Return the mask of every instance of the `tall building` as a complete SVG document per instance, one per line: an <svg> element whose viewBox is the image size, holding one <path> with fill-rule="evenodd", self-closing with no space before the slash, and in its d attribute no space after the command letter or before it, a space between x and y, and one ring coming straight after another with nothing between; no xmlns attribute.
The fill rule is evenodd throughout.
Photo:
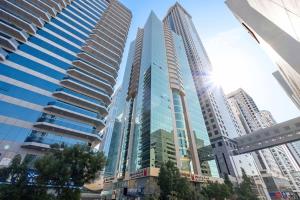
<svg viewBox="0 0 300 200"><path fill-rule="evenodd" d="M131 19L131 12L119 2L114 0L85 0L25 1L10 0L0 2L1 15L0 20L1 69L0 74L0 165L5 167L16 154L28 154L37 155L49 148L51 144L58 144L65 146L76 144L86 144L92 146L98 145L101 139L99 132L103 129L115 83Z"/></svg>
<svg viewBox="0 0 300 200"><path fill-rule="evenodd" d="M284 192L289 192L293 190L294 192L298 192L298 186L297 177L291 175L299 171L299 167L298 167L296 162L287 148L286 145L282 145L274 147L253 152L252 154L255 159L257 165L262 175L271 197L276 197L276 193L280 192L280 196ZM239 89L227 95L228 101L230 106L232 106L232 110L236 111L235 117L237 121L244 125L245 134L250 134L255 131L264 128L270 127L276 124L275 120L269 111L263 110L260 111L251 96L246 93L243 89Z"/></svg>
<svg viewBox="0 0 300 200"><path fill-rule="evenodd" d="M215 156L219 173L223 178L226 173L231 177L233 181L241 182L241 168L244 168L247 174L256 177L260 195L264 196L265 192L265 188L251 154L234 156L233 154L236 144L230 139L237 137L243 133L239 125L235 120L227 102L225 95L221 87L213 83L212 78L212 66L202 43L194 26L192 18L184 8L178 3L177 3L170 8L163 22L168 25L169 29L182 36L184 47L186 51L189 65L197 92L197 97L200 103L205 122L206 129L207 129Z"/></svg>
<svg viewBox="0 0 300 200"><path fill-rule="evenodd" d="M270 148L271 151L276 161L276 162L280 169L282 174L286 177L287 177L291 186L293 191L299 196L300 196L300 170L299 163L298 165L294 152L291 150L297 146L297 142L293 142L295 143L289 143L285 145L281 145ZM276 124L276 122L269 111L263 110L259 112L260 120L262 129L263 128L269 127ZM292 149L288 148L288 147L292 147Z"/></svg>
<svg viewBox="0 0 300 200"><path fill-rule="evenodd" d="M194 100L198 98L194 84L182 38L176 34L151 11L144 28L138 29L136 38L131 44L122 89L127 88L127 92L122 94L123 116L124 116L122 126L116 133L121 135L119 141L111 142L110 152L115 152L116 147L119 153L117 159L111 162L114 169L106 171L107 176L114 176L105 178L105 183L114 182L117 178L120 185L126 185L128 194L137 195L139 191L145 194L154 194L155 190L155 176L158 176L159 168L163 162L171 161L175 163L180 170L181 174L196 182L202 182L206 180L217 180L212 177L218 177L217 167L213 157L207 159L213 152L201 150L210 145L209 138L205 126L199 102ZM109 193L108 186L103 194ZM122 191L115 188L118 194Z"/></svg>
<svg viewBox="0 0 300 200"><path fill-rule="evenodd" d="M292 155L296 161L298 165L299 168L300 166L300 141L296 141L298 142L295 142L287 144L287 146Z"/></svg>
<svg viewBox="0 0 300 200"><path fill-rule="evenodd" d="M283 88L294 103L300 110L300 58L298 53L300 50L300 27L299 23L300 19L300 2L295 0L276 1L270 0L227 0L226 3L235 16L252 37L264 48L280 69L273 74Z"/></svg>
<svg viewBox="0 0 300 200"><path fill-rule="evenodd" d="M116 91L113 97L110 111L109 112L106 129L105 128L103 141L101 144L100 149L106 154L108 158L107 163L105 168L104 177L120 177L119 169L120 165L120 161L122 150L123 135L125 124L127 117L126 118L127 109L126 100L128 88L130 77L131 67L126 67L125 73L123 79L122 84ZM134 49L133 41L130 46L128 60L127 58L127 63L131 62L130 58Z"/></svg>
<svg viewBox="0 0 300 200"><path fill-rule="evenodd" d="M109 149L110 147L110 143L112 139L112 133L114 130L114 124L119 117L117 116L119 112L120 108L119 102L121 101L117 100L120 98L121 92L121 87L117 88L112 96L111 104L109 105L108 110L109 110L108 114L106 118L106 127L100 133L100 137L102 138L101 142L99 146L99 150L103 152L106 157L108 156Z"/></svg>

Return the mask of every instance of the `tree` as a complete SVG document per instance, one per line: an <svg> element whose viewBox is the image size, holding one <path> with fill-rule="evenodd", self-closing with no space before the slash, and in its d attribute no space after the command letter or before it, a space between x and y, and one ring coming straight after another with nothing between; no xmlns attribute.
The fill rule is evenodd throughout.
<svg viewBox="0 0 300 200"><path fill-rule="evenodd" d="M226 198L229 198L231 195L229 187L225 184L221 184L216 182L215 183L211 183L204 187L202 192L204 196L206 196L208 199L223 200Z"/></svg>
<svg viewBox="0 0 300 200"><path fill-rule="evenodd" d="M189 195L188 195L191 200L208 200L202 193L202 188L195 187L191 184L190 183L191 189L191 191Z"/></svg>
<svg viewBox="0 0 300 200"><path fill-rule="evenodd" d="M57 146L53 146L53 149L35 161L33 166L36 176L33 183L28 181L28 172L32 170L29 166L29 161L26 156L22 162L21 155L18 155L14 158L9 166L0 170L0 177L5 180L10 180L11 183L0 187L0 199L14 199L18 200L21 199L46 200L54 199L63 200L68 199L75 200L80 199L80 188L86 183L88 183L95 179L104 166L105 162L105 158L102 152L94 152L90 147L79 145L76 145L62 149ZM50 188L55 192L49 193L49 188Z"/></svg>
<svg viewBox="0 0 300 200"><path fill-rule="evenodd" d="M80 199L80 189L85 183L89 183L96 178L98 174L103 168L105 164L105 158L103 152L94 152L90 147L81 145L75 145L71 147L65 147L62 151L58 148L54 148L53 151L45 155L35 162L35 167L40 175L37 178L37 182L40 184L50 184L55 186L55 191L58 199Z"/></svg>
<svg viewBox="0 0 300 200"><path fill-rule="evenodd" d="M237 195L239 200L258 200L257 196L255 194L252 189L255 186L252 180L246 174L244 169L242 169L242 176L243 180L239 186L236 190Z"/></svg>
<svg viewBox="0 0 300 200"><path fill-rule="evenodd" d="M22 162L21 155L16 155L12 160L9 166L0 169L0 176L2 181L6 181L10 180L10 184L0 184L0 199L10 199L19 200L23 199L27 200L45 200L52 199L53 195L47 194L47 189L44 187L36 187L31 184L28 179L28 172L30 171L29 166L30 161L31 163L31 157L26 155Z"/></svg>
<svg viewBox="0 0 300 200"><path fill-rule="evenodd" d="M149 196L145 196L144 200L159 200L159 196L155 195L157 194L152 194Z"/></svg>
<svg viewBox="0 0 300 200"><path fill-rule="evenodd" d="M228 188L230 193L233 194L234 193L234 189L233 184L230 180L228 174L225 174L224 183Z"/></svg>
<svg viewBox="0 0 300 200"><path fill-rule="evenodd" d="M161 166L160 171L158 178L158 184L160 188L161 192L160 195L160 199L165 200L192 200L196 200L200 198L200 193L197 192L193 186L185 177L181 177L181 175L178 168L177 168L173 162L169 161L167 163L163 163Z"/></svg>

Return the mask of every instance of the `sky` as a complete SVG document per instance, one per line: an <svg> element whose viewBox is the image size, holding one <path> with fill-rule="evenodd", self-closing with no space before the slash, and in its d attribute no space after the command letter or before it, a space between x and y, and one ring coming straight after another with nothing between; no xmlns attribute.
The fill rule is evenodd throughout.
<svg viewBox="0 0 300 200"><path fill-rule="evenodd" d="M242 27L225 4L223 0L181 0L177 1L187 10L192 17L193 21L210 59L213 65L214 73L217 78L219 84L224 88L225 95L239 88L244 89L254 100L260 110L266 110L270 111L277 122L285 121L300 116L300 112L288 97L272 75L277 67L258 44ZM119 0L132 11L133 17L128 37L121 64L117 85L122 83L128 52L130 42L134 40L138 27L143 27L152 9L160 19L164 18L168 10L176 1L174 0Z"/></svg>

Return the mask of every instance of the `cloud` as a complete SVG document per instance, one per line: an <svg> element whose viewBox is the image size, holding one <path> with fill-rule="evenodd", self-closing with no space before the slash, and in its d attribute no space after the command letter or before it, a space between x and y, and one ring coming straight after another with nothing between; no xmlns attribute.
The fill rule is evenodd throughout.
<svg viewBox="0 0 300 200"><path fill-rule="evenodd" d="M208 39L206 43L208 47L213 47L219 45L220 45L232 48L236 48L236 45L235 45L237 41L241 40L243 32L241 31L244 31L240 28L234 28L223 32L221 32L209 38Z"/></svg>

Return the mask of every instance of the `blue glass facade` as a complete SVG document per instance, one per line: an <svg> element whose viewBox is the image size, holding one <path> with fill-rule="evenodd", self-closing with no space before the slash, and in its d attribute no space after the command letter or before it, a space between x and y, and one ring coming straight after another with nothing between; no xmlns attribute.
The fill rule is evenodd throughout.
<svg viewBox="0 0 300 200"><path fill-rule="evenodd" d="M9 8L1 8L1 12L15 16L19 23L7 19L5 15L1 16L1 22L14 30L10 33L6 32L0 33L15 38L17 48L13 50L9 46L3 45L5 58L0 62L0 140L0 163L3 158L10 159L17 153L24 154L28 153L40 154L36 151L55 143L69 145L79 143L93 146L100 142L99 132L105 125L105 120L116 77L108 71L106 67L118 68L131 19L131 12L118 2L110 3L104 0L76 0L69 3L63 2L56 7L52 4L46 5L53 8L50 18L44 21L43 26L37 25L34 20L27 18L20 13L16 14ZM26 41L22 41L17 33L25 27L21 22L36 25L35 32L27 35ZM117 50L104 51L117 42L124 45ZM35 1L20 9L26 10L40 6ZM111 15L123 22L124 29L119 28L119 24L110 19ZM117 35L123 35L116 38L113 34L108 39L101 35L105 32L113 32ZM91 59L79 56L86 53ZM104 23L110 24L109 28L102 27ZM33 17L39 17L37 13L32 12ZM44 12L47 7L38 7ZM90 71L92 67L97 74ZM22 5L13 5L17 8ZM28 31L24 28L23 32Z"/></svg>
<svg viewBox="0 0 300 200"><path fill-rule="evenodd" d="M141 127L135 128L136 132L140 131L140 138L135 140L140 143L141 152L137 155L141 164L140 168L151 167L156 167L160 166L161 162L165 161L161 152L153 146L153 144L157 134L163 130L165 134L172 134L173 129L171 107L170 99L171 97L168 75L168 68L166 56L166 48L163 35L163 23L156 17L154 13L151 13L145 25L144 30L143 46L141 62L141 67L139 81L139 87L138 91L137 102L141 101L141 107L136 109L141 113L134 118L141 120ZM174 141L170 141L170 143L174 143Z"/></svg>
<svg viewBox="0 0 300 200"><path fill-rule="evenodd" d="M254 162L252 155L241 155L237 156L233 154L235 148L232 144L232 139L241 135L241 128L237 123L229 106L222 88L213 82L212 77L213 69L208 56L195 27L191 16L177 1L169 10L163 22L173 31L182 37L184 48L186 52L189 69L192 73L192 76L188 78L184 72L182 77L193 81L196 91L195 95L191 92L187 93L186 99L191 102L187 106L192 110L191 117L192 128L196 127L195 137L197 138L201 135L201 140L196 140L201 166L201 170L210 168L210 173L215 176L218 169L221 178L227 174L231 179L239 182L241 178L240 168L244 168L248 175L259 174ZM207 134L211 143L211 147L199 148L200 143L208 144L208 139ZM201 105L200 110L189 106L196 103ZM236 160L241 160L248 165L244 165ZM195 120L198 116L202 115L201 119ZM194 101L198 98L198 102ZM192 93L193 97L189 96Z"/></svg>
<svg viewBox="0 0 300 200"><path fill-rule="evenodd" d="M198 98L197 95L197 91L193 81L192 72L189 66L188 60L186 55L183 41L181 37L174 33L173 32L173 36L175 44L176 53L180 67L181 67L181 71L186 73L182 73L182 79L184 87L185 93L185 98L187 106L187 112L189 113L189 117L193 133L196 141L195 140L197 150L210 145L210 142L206 128L203 116L201 107L199 101L194 100ZM201 162L201 159L200 162L201 166L201 170L203 174L209 174L214 177L219 177L217 168L215 160Z"/></svg>
<svg viewBox="0 0 300 200"><path fill-rule="evenodd" d="M127 89L129 85L131 68L132 68L133 61L135 49L135 40L130 45L129 51L129 55L127 60L125 72L122 84L116 91L113 98L110 111L108 117L107 128L105 131L105 138L102 144L103 144L101 148L104 152L110 159L107 162L105 169L105 176L114 176L122 172L122 164L126 160L124 156L125 152L125 145L122 145L127 141L123 134L125 130L126 125L127 107L126 99L127 95Z"/></svg>

